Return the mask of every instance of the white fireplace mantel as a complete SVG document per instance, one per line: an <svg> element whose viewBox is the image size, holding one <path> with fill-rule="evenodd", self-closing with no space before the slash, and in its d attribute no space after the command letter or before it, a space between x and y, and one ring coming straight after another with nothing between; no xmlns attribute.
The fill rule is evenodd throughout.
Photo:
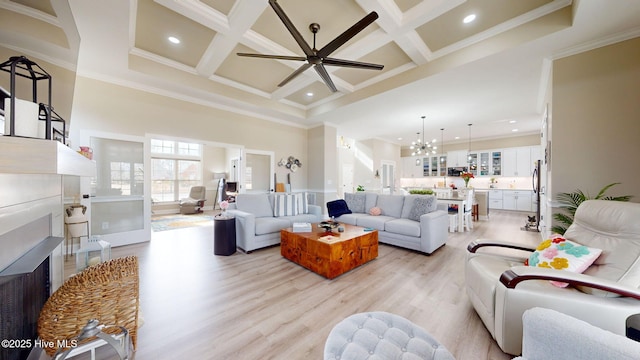
<svg viewBox="0 0 640 360"><path fill-rule="evenodd" d="M94 161L88 159L82 155L61 143L57 141L7 136L0 136L0 173L15 174L54 174L58 175L95 176L96 170L96 166Z"/></svg>
<svg viewBox="0 0 640 360"><path fill-rule="evenodd" d="M57 141L7 136L0 136L0 270L6 273L21 272L23 267L29 268L34 261L22 261L34 258L39 258L52 250L49 248L60 242L64 237L63 193L63 176L91 177L96 175L96 163ZM62 245L57 245L55 250L51 253L51 290L54 291L63 282L63 256ZM43 231L38 232L36 236L28 236L29 231L16 235L16 229L36 229L30 224L44 217L49 219Z"/></svg>

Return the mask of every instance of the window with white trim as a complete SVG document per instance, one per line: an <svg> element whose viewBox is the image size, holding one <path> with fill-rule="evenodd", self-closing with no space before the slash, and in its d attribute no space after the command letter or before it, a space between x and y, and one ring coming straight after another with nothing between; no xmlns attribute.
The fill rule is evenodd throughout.
<svg viewBox="0 0 640 360"><path fill-rule="evenodd" d="M202 144L162 139L151 139L151 196L154 202L174 202L187 197L192 186L202 185Z"/></svg>

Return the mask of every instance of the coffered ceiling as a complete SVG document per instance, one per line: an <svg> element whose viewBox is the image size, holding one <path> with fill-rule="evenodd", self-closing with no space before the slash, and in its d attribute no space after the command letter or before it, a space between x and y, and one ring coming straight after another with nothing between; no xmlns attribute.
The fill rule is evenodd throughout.
<svg viewBox="0 0 640 360"><path fill-rule="evenodd" d="M29 50L32 37L64 48L66 22L75 22L80 36L79 74L180 98L295 126L312 127L322 123L334 124L342 135L359 139L376 138L407 145L422 128L421 115L428 117L424 132L440 138L440 129L445 128L445 140L453 141L455 136L467 137L468 123L473 123L473 135L477 138L511 136L515 127L519 134L537 133L545 106L542 100L550 72L550 61L556 57L638 35L640 24L640 1L606 0L423 0L277 0L279 4L306 41L313 47L313 36L309 28L310 23L320 23L316 47L320 48L374 10L380 17L333 53L331 57L385 65L382 71L326 66L338 90L333 94L314 71L309 69L281 88L277 85L303 63L297 61L239 57L237 52L299 56L305 55L266 0L0 0L0 41ZM73 20L57 15L62 3L72 10ZM466 24L461 20L472 13L476 21ZM170 43L170 35L180 40L179 44ZM34 21L44 22L39 26L32 26Z"/></svg>

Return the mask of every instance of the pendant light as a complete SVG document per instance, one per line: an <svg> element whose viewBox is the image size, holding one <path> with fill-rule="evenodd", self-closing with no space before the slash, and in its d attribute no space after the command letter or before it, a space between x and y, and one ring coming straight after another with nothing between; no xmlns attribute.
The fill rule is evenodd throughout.
<svg viewBox="0 0 640 360"><path fill-rule="evenodd" d="M471 164L472 160L470 143L471 135L471 128L472 124L470 122L468 125L468 154L467 159L468 157L469 170L471 170Z"/></svg>
<svg viewBox="0 0 640 360"><path fill-rule="evenodd" d="M413 156L417 155L433 153L433 154L437 153L435 152L436 146L432 147L431 143L425 141L424 135L425 133L425 120L426 116L421 116L422 120L422 140L420 137L420 132L417 132L417 140L412 142L410 148L412 150L414 150L411 155Z"/></svg>
<svg viewBox="0 0 640 360"><path fill-rule="evenodd" d="M444 128L439 129L441 130L441 154L440 161L441 163L444 162L444 142L443 140Z"/></svg>
<svg viewBox="0 0 640 360"><path fill-rule="evenodd" d="M440 144L441 151L440 162L441 172L443 175L443 183L445 188L447 187L446 180L447 171L446 167L443 172L442 169L443 164L444 166L444 128L441 128L441 146Z"/></svg>

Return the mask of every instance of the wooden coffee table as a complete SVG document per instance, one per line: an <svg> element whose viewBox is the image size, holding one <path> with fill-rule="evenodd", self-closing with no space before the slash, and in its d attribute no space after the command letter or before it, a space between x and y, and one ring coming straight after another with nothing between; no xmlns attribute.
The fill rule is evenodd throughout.
<svg viewBox="0 0 640 360"><path fill-rule="evenodd" d="M281 252L282 256L328 279L332 279L350 270L374 259L378 256L378 230L366 231L361 227L345 224L341 224L344 228L344 232L338 232L336 228L333 232L328 233L316 224L312 224L312 232L293 233L291 228L281 229Z"/></svg>

